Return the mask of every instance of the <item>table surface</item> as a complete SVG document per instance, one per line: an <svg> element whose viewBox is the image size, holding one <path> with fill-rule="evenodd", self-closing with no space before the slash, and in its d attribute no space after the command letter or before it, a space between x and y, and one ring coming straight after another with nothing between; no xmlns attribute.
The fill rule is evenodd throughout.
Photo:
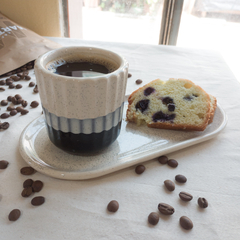
<svg viewBox="0 0 240 240"><path fill-rule="evenodd" d="M28 165L21 156L18 149L18 142L21 133L28 123L41 115L42 110L40 106L31 110L28 104L29 113L24 116L17 115L8 119L10 125L9 129L0 132L0 159L9 161L8 169L0 170L0 239L110 239L185 239L238 239L240 235L240 208L238 207L240 199L240 145L238 141L240 133L239 123L240 113L240 86L221 56L217 52L206 50L190 49L165 46L88 41L60 38L48 38L65 46L94 46L106 48L122 54L129 62L129 72L133 75L128 80L127 95L139 87L135 82L138 78L143 80L141 86L157 78L164 80L174 77L190 79L209 93L217 97L218 102L225 111L228 117L228 123L224 130L211 140L168 154L168 158L176 159L179 164L177 168L172 168L166 165L161 165L155 158L144 163L146 169L144 173L140 175L135 174L135 166L95 179L80 181L68 181L57 179L38 173L28 177L20 174L20 169ZM18 90L10 89L0 93L1 99L5 99L10 95L21 94L29 103L34 100L40 101L39 95L32 92L32 88L28 87L29 82L20 81L24 88ZM160 215L159 223L155 226L149 225L147 221L148 215L152 212L158 212L158 203L167 203L175 207L175 213L171 216ZM28 178L35 180L41 180L44 184L43 189L27 198L21 197L22 183ZM168 192L164 187L163 182L167 179L174 180L176 174L184 174L188 180L185 184L177 184L174 192ZM182 229L179 224L180 216L188 216L193 222L194 226L192 230L188 231ZM11 210L16 208L20 209L22 214L18 221L12 223L8 219L8 215ZM116 213L109 213L106 209L107 204L114 199L118 201L120 206ZM46 201L43 205L34 208L30 203L32 198L40 195L45 197ZM193 194L193 200L186 203L180 200L178 195L181 190ZM200 209L197 204L198 197L205 197L210 205L205 209ZM33 69L30 73L31 80L35 82ZM5 107L1 106L1 113L5 112Z"/></svg>

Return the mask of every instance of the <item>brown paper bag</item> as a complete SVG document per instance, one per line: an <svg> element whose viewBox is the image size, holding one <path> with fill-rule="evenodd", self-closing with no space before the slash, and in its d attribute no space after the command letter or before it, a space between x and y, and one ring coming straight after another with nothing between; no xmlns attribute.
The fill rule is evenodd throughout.
<svg viewBox="0 0 240 240"><path fill-rule="evenodd" d="M4 74L8 73L26 64L31 61L35 60L38 56L50 50L55 49L61 47L61 45L45 38L39 35L28 29L23 27L7 18L7 17L0 13L0 76Z"/></svg>

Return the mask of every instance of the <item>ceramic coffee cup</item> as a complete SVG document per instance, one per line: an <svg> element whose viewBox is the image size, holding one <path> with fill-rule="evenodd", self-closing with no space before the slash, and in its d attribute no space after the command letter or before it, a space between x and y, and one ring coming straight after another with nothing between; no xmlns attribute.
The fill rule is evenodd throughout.
<svg viewBox="0 0 240 240"><path fill-rule="evenodd" d="M116 53L103 49L92 47L64 47L59 49L48 52L40 56L35 62L35 73L41 101L45 117L46 126L49 138L56 146L69 153L78 154L85 152L92 153L104 149L116 140L120 132L128 72L128 63L123 57ZM78 63L103 67L106 71L97 72L86 69L89 71L77 71L71 69L74 62L78 69ZM69 63L70 68L69 73L66 69ZM62 66L66 68L61 73L60 70Z"/></svg>

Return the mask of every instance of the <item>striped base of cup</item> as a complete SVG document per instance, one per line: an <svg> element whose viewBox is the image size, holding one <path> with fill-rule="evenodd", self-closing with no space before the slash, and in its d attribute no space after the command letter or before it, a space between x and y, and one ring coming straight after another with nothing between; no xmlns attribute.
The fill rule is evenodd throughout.
<svg viewBox="0 0 240 240"><path fill-rule="evenodd" d="M120 132L121 127L123 107L124 105L123 103L122 106L117 109L113 112L105 116L92 119L86 119L82 120L65 118L66 117L59 117L54 114L50 113L46 108L43 108L45 115L47 129L49 137L53 144L65 151L74 154L78 154L86 152L93 152L101 150L105 148L115 141L118 136Z"/></svg>

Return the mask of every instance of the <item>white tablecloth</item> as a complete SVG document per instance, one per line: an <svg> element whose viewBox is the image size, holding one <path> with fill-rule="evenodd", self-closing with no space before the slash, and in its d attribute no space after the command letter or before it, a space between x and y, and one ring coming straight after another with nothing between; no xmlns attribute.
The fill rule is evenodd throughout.
<svg viewBox="0 0 240 240"><path fill-rule="evenodd" d="M29 177L35 180L41 180L44 184L42 191L27 198L21 197L22 184L28 177L20 174L20 169L28 164L20 156L18 149L18 139L25 126L41 114L41 107L31 110L28 104L29 114L22 116L18 115L7 119L11 124L9 129L0 132L0 159L9 161L8 168L0 171L0 239L22 239L26 240L41 239L130 239L143 240L150 239L234 239L239 239L240 233L240 146L239 142L240 134L240 86L220 55L214 51L181 48L166 46L140 45L102 42L93 42L60 38L51 38L65 46L82 45L104 47L122 54L129 62L132 77L128 79L127 95L140 86L135 84L135 79L142 79L144 84L157 78L165 80L171 77L190 79L217 98L228 117L228 125L216 138L170 154L167 157L176 159L179 163L178 167L174 169L166 165L160 165L156 159L144 163L146 170L142 175L136 175L134 166L96 179L81 181L66 181L57 179L38 173ZM29 102L36 100L40 101L38 94L32 93L32 88L27 87L29 82L21 82L23 89L8 89L0 94L1 100L18 93ZM157 206L160 202L172 205L175 209L175 213L170 217L160 214L160 222L155 226L150 226L147 221L148 215L152 212L158 212ZM188 180L184 185L176 184L176 190L170 193L163 187L164 180L169 179L173 181L176 174L184 174ZM193 222L194 226L192 230L186 231L179 226L179 218L184 215L188 216ZM111 214L106 211L107 203L113 199L118 200L120 207L116 213ZM15 222L9 222L8 217L9 212L16 208L20 209L22 213L21 217ZM46 199L44 204L38 207L33 207L30 202L33 196L43 195ZM178 195L181 190L193 194L193 201L186 203L180 201ZM209 203L208 209L200 209L197 204L198 197L205 197ZM35 82L34 74L32 70L30 75ZM1 107L1 113L5 112L5 107Z"/></svg>

